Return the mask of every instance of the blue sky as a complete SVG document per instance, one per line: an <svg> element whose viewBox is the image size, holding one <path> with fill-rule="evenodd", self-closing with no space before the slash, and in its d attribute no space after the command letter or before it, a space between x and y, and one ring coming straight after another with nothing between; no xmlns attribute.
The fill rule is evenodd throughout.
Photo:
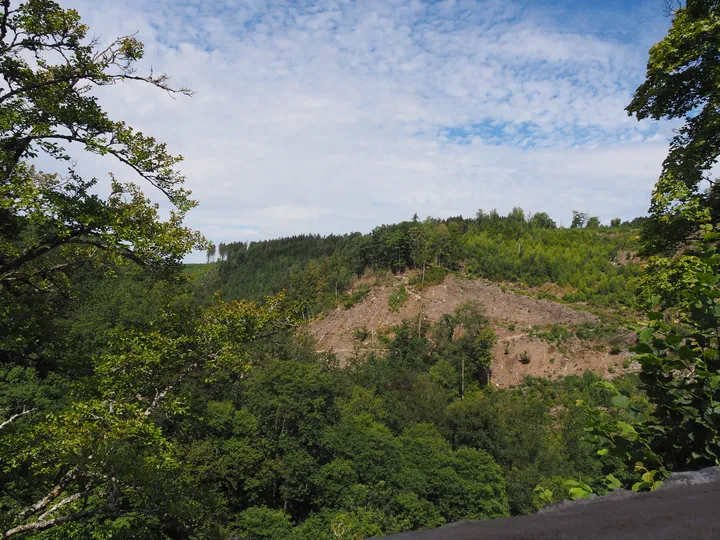
<svg viewBox="0 0 720 540"><path fill-rule="evenodd" d="M152 89L129 85L103 90L98 96L112 114L165 141L186 159L182 167L201 206L190 214L187 222L215 241L252 240L306 232L333 233L370 230L374 225L420 216L472 215L480 208L506 212L516 205L531 211L548 211L557 221L569 222L573 208L607 219L617 216L627 218L644 213L664 156L671 125L629 119L624 109L644 74L648 48L665 34L669 21L663 16L663 1L443 1L397 0L367 1L163 0L147 1L71 0L93 31L106 41L117 35L138 32L147 49L143 66L170 73L175 83L196 89L195 97L173 99ZM129 180L131 175L116 165L82 156L80 166L97 175L111 170Z"/></svg>

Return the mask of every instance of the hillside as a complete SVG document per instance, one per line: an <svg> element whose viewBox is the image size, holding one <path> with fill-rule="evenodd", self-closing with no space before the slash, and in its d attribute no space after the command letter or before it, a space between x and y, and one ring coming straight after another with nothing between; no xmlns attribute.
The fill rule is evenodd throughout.
<svg viewBox="0 0 720 540"><path fill-rule="evenodd" d="M548 292L552 295L560 292L565 300L609 307L635 307L636 303L633 279L640 271L632 255L637 249L637 237L642 219L606 226L561 228L544 212L528 215L517 207L507 216L479 211L474 219L461 217L405 221L391 225L380 225L367 234L356 233L329 236L303 235L260 242L220 244L217 264L199 280L198 299L203 302L219 289L225 299L262 299L283 289L302 304L308 319L335 306L358 277L369 270L375 272L387 270L397 273L407 270L433 267L458 272L466 277L538 287L554 285Z"/></svg>
<svg viewBox="0 0 720 540"><path fill-rule="evenodd" d="M225 299L260 299L284 289L298 305L320 352L333 352L343 363L352 357L382 353L396 326L422 312L425 324L433 323L470 300L480 303L496 335L491 370L492 383L499 386L518 384L527 376L546 377L580 374L589 370L606 377L633 369L627 347L636 337L630 329L636 301L633 281L641 266L635 254L639 220L605 226L559 228L545 212L527 216L517 207L507 216L479 211L475 218L413 220L376 227L371 233L326 236L304 235L261 242L220 244L217 263L190 266L187 271L196 277L196 299L203 304L219 289Z"/></svg>
<svg viewBox="0 0 720 540"><path fill-rule="evenodd" d="M539 377L577 375L589 370L603 376L622 373L634 368L627 348L634 340L634 333L608 315L596 310L599 315L575 306L521 294L507 288L481 280L463 279L450 275L441 283L419 290L408 285L409 277L407 273L380 280L359 280L354 289L361 289L369 284L370 288L362 300L348 309L338 308L310 323L310 333L316 339L318 352L332 351L342 360L372 352L382 355L387 337L393 335L393 328L406 319L415 319L422 312L425 324L437 322L442 316L451 313L465 302L474 301L483 306L498 339L493 351L490 380L494 385L504 387L520 383L527 376ZM408 292L407 299L397 311L390 311L389 297L401 287ZM527 354L527 364L520 361L523 353Z"/></svg>

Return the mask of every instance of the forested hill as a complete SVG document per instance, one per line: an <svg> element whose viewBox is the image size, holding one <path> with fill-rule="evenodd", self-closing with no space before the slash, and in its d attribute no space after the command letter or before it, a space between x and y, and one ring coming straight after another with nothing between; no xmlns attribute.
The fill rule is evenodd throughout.
<svg viewBox="0 0 720 540"><path fill-rule="evenodd" d="M457 271L469 277L516 283L537 287L549 282L563 288L563 300L610 306L633 306L635 301L632 279L638 272L638 265L627 263L629 256L637 247L635 239L644 218L622 223L618 218L605 227L598 219L576 212L571 227L561 228L544 212L529 215L517 207L507 216L479 211L476 218L416 219L392 225L380 225L368 234L354 233L338 236L301 235L262 242L219 244L216 264L204 269L190 266L189 271L199 273L198 296L205 302L219 289L225 299L257 299L287 289L289 295L303 301L310 315L336 305L340 295L350 287L354 278L369 269L398 271L424 267L431 273ZM208 253L208 261L214 256L214 250Z"/></svg>

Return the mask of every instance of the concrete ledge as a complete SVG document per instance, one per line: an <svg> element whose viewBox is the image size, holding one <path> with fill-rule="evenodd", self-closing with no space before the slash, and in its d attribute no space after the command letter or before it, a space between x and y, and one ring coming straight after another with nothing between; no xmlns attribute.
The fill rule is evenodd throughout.
<svg viewBox="0 0 720 540"><path fill-rule="evenodd" d="M569 540L573 539L592 540L629 540L650 538L654 540L671 540L720 539L720 468L715 467L689 473L675 473L654 493L635 493L620 489L607 496L555 505L548 511L529 516L521 516L495 520L461 521L436 529L403 533L387 537L397 540L477 540L524 539Z"/></svg>

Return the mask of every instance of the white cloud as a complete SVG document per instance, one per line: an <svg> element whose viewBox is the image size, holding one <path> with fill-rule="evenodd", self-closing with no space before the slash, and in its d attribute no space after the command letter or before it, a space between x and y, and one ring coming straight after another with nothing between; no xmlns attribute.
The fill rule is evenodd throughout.
<svg viewBox="0 0 720 540"><path fill-rule="evenodd" d="M155 0L148 1L72 0L93 31L106 39L137 31L146 45L145 65L172 74L174 82L197 90L195 98L169 99L164 93L135 85L121 85L98 93L110 113L169 143L170 148L186 157L182 168L200 205L187 220L217 242L270 237L308 232L349 232L418 215L472 215L479 208L507 211L516 206L546 212L568 223L573 209L587 210L606 220L617 215L626 218L644 212L666 148L664 127L627 117L624 108L643 74L648 46L662 34L662 24L643 15L643 25L657 31L638 33L633 40L606 32L616 21L605 11L607 26L589 35L580 14L560 15L551 7L529 10L507 2L449 1L431 4L408 0L349 2ZM84 157L81 165L93 171L121 168ZM451 129L463 129L469 136L461 142L447 133Z"/></svg>

